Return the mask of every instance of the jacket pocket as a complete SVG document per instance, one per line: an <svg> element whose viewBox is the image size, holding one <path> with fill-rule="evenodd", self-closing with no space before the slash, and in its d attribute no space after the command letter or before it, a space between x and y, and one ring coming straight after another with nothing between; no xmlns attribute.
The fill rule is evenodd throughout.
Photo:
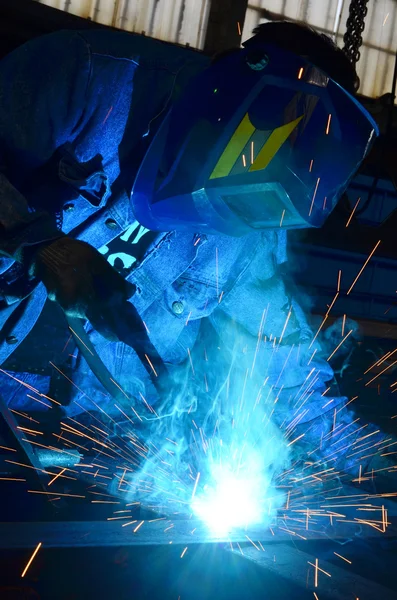
<svg viewBox="0 0 397 600"><path fill-rule="evenodd" d="M220 298L216 285L201 282L183 275L175 281L172 285L168 287L164 293L164 299L167 310L172 313L175 317L186 321L198 319L210 315L219 304Z"/></svg>
<svg viewBox="0 0 397 600"><path fill-rule="evenodd" d="M60 180L74 189L77 193L83 197L93 206L97 208L104 206L111 192L108 177L105 172L102 163L102 156L98 154L86 162L80 162L76 157L70 144L66 144L60 150L60 157L58 169L58 175Z"/></svg>

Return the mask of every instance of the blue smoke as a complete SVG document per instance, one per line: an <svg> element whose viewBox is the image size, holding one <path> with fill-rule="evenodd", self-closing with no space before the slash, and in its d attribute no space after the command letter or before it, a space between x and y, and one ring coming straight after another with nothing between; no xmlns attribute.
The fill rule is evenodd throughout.
<svg viewBox="0 0 397 600"><path fill-rule="evenodd" d="M224 535L233 528L256 523L268 525L285 499L283 488L277 488L277 480L289 464L289 452L282 432L273 421L276 398L259 369L253 369L252 356L245 352L247 340L239 334L232 349L219 349L215 344L203 353L203 344L191 355L188 366L174 375L169 395L146 426L145 441L141 467L132 477L128 495L130 500L136 500L165 514L194 514L203 520L214 534Z"/></svg>

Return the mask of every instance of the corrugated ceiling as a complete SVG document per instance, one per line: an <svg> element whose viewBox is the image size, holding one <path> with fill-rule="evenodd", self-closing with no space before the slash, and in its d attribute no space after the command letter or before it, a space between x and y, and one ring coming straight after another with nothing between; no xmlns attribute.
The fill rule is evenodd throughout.
<svg viewBox="0 0 397 600"><path fill-rule="evenodd" d="M145 34L156 38L183 44L187 43L194 47L199 48L203 47L210 3L210 0L41 0L42 3L74 14L85 18L89 18L100 23L110 25L127 30Z"/></svg>
<svg viewBox="0 0 397 600"><path fill-rule="evenodd" d="M147 35L183 44L187 43L198 48L203 48L210 3L210 0L41 0L46 4L104 24L108 24L131 31L140 32L144 31ZM363 35L364 42L358 67L361 84L360 93L372 97L377 97L391 90L395 51L397 47L397 0L369 0L365 31ZM250 0L243 30L243 40L249 37L253 28L260 22L267 21L262 17L261 9L267 9L278 15L306 22L334 37L339 46L343 46L343 38L350 0Z"/></svg>

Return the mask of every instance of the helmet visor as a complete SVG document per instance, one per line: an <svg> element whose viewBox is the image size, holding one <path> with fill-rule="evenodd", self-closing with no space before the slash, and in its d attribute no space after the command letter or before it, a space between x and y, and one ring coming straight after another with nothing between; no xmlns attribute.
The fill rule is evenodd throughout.
<svg viewBox="0 0 397 600"><path fill-rule="evenodd" d="M255 229L279 227L291 228L321 226L333 208L368 152L378 132L375 122L357 100L323 72L301 57L271 45L262 45L267 64L262 71L252 70L247 64L244 49L212 66L197 77L178 103L174 105L155 138L135 187L137 200L146 202L152 227L204 226L233 235Z"/></svg>

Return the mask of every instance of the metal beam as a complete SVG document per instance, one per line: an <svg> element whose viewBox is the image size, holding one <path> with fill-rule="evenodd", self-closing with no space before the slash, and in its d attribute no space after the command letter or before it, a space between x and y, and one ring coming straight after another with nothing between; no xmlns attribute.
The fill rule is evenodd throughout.
<svg viewBox="0 0 397 600"><path fill-rule="evenodd" d="M236 529L226 535L219 536L210 531L203 522L196 520L169 520L164 518L160 520L128 522L124 520L110 521L42 522L0 523L0 548L34 548L40 542L47 548L83 547L142 546L176 544L185 545L205 543L261 541L261 543L276 543L304 539L311 540L338 539L345 540L360 533L367 538L397 537L397 526L391 523L384 534L370 526L366 527L364 535L359 524L337 522L327 528L327 538L317 529L313 531L303 529L293 536L288 528L282 525L269 529L259 525L245 529Z"/></svg>
<svg viewBox="0 0 397 600"><path fill-rule="evenodd" d="M348 563L344 563L345 568L338 567L332 563L319 559L316 575L316 558L289 545L283 543L270 548L265 546L265 552L252 547L245 547L241 552L243 558L252 562L266 570L286 579L291 580L297 585L309 592L315 592L320 599L345 600L351 598L392 600L396 598L396 592L384 586L356 574ZM241 554L238 549L230 551L236 554ZM330 576L326 575L322 571L327 572ZM343 559L339 560L343 565Z"/></svg>

